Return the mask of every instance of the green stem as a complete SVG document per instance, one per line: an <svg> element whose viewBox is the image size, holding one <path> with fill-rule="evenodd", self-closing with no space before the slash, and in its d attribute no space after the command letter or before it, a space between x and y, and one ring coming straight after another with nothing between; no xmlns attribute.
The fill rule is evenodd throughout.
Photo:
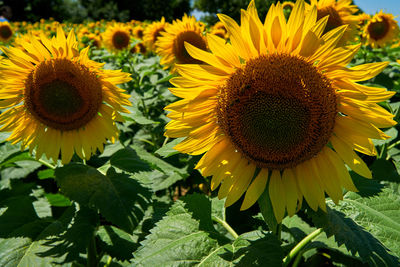
<svg viewBox="0 0 400 267"><path fill-rule="evenodd" d="M109 256L108 257L106 264L103 266L106 267L110 266L110 265L112 261L112 258L113 257Z"/></svg>
<svg viewBox="0 0 400 267"><path fill-rule="evenodd" d="M322 228L319 228L307 236L296 245L283 260L283 266L287 266L290 262L300 251L302 249L310 242L321 233L323 232Z"/></svg>
<svg viewBox="0 0 400 267"><path fill-rule="evenodd" d="M400 144L400 140L392 144L387 147L387 150L389 150Z"/></svg>
<svg viewBox="0 0 400 267"><path fill-rule="evenodd" d="M49 168L54 169L56 169L56 166L52 165L52 164L45 161L41 159L38 159L37 161L42 164Z"/></svg>
<svg viewBox="0 0 400 267"><path fill-rule="evenodd" d="M212 220L222 225L234 238L235 239L237 239L239 235L235 232L233 228L225 221L217 217L213 216L212 215Z"/></svg>
<svg viewBox="0 0 400 267"><path fill-rule="evenodd" d="M95 236L94 233L89 243L87 251L87 267L97 267L98 265L97 259L97 255L96 244Z"/></svg>

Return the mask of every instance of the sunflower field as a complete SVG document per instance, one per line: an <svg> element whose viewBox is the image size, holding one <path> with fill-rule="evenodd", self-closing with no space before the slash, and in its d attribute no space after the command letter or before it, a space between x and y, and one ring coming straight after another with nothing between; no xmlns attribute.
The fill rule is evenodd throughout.
<svg viewBox="0 0 400 267"><path fill-rule="evenodd" d="M298 0L272 4L265 16L261 17L254 1L243 7L239 22L225 14L218 14L218 23L208 24L188 15L172 20L118 22L101 20L75 24L42 19L36 23L0 21L0 266L9 267L64 266L245 266L400 266L400 81L400 32L396 17L388 13L365 14L350 0Z"/></svg>

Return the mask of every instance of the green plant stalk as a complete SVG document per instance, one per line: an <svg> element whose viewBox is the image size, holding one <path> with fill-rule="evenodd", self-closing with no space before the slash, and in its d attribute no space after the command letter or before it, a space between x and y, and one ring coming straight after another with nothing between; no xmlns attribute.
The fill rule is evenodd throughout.
<svg viewBox="0 0 400 267"><path fill-rule="evenodd" d="M52 165L52 164L45 161L41 159L38 159L37 161L42 164L49 168L54 169L56 169L56 166Z"/></svg>
<svg viewBox="0 0 400 267"><path fill-rule="evenodd" d="M96 246L95 233L93 233L93 235L88 245L87 252L87 267L97 267L98 265L97 253Z"/></svg>
<svg viewBox="0 0 400 267"><path fill-rule="evenodd" d="M287 266L290 262L301 250L301 249L314 239L316 237L323 232L322 228L319 228L307 236L296 245L283 260L283 266Z"/></svg>
<svg viewBox="0 0 400 267"><path fill-rule="evenodd" d="M212 220L222 225L234 238L235 239L237 239L239 236L229 224L225 221L217 217L213 216L212 215Z"/></svg>

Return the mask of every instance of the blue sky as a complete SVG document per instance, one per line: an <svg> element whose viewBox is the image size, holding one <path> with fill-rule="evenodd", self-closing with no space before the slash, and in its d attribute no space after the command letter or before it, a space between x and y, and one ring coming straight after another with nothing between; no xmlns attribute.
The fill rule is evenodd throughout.
<svg viewBox="0 0 400 267"><path fill-rule="evenodd" d="M360 7L364 12L370 14L374 14L382 9L384 13L391 13L396 16L400 16L400 0L354 0L354 3ZM198 18L201 16L201 12L195 11L191 14ZM397 21L400 22L400 18L396 18Z"/></svg>
<svg viewBox="0 0 400 267"><path fill-rule="evenodd" d="M360 7L364 12L370 14L374 14L382 9L384 13L391 13L396 16L400 16L400 1L398 0L354 0L354 3ZM399 21L399 17L395 20Z"/></svg>

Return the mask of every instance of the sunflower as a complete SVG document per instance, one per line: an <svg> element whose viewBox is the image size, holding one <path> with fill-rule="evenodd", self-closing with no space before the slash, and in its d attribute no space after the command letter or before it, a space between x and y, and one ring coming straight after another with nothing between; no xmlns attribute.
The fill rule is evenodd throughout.
<svg viewBox="0 0 400 267"><path fill-rule="evenodd" d="M10 24L6 21L2 21L1 23L0 21L0 41L4 42L8 42L12 37L13 35L13 31Z"/></svg>
<svg viewBox="0 0 400 267"><path fill-rule="evenodd" d="M228 39L229 35L228 37L227 29L226 31L224 24L219 21L213 26L211 30L211 34L213 34L225 39Z"/></svg>
<svg viewBox="0 0 400 267"><path fill-rule="evenodd" d="M364 37L366 43L370 45L374 48L379 47L383 47L388 44L398 39L399 32L399 27L392 14L387 14L382 12L382 10L373 16L368 22L364 28L363 35L363 39Z"/></svg>
<svg viewBox="0 0 400 267"><path fill-rule="evenodd" d="M293 9L294 5L294 3L289 1L284 1L282 4L282 8L284 9L288 9L290 11Z"/></svg>
<svg viewBox="0 0 400 267"><path fill-rule="evenodd" d="M317 19L320 19L328 15L329 15L328 21L325 28L325 33L337 27L348 24L348 26L339 44L339 45L343 45L349 41L354 41L357 35L358 31L358 16L354 15L358 10L357 6L351 4L353 0L315 0L311 0L311 4L309 7L309 11L315 4L317 7Z"/></svg>
<svg viewBox="0 0 400 267"><path fill-rule="evenodd" d="M104 45L111 51L116 52L126 49L129 47L131 39L130 28L127 26L121 23L115 23L115 24L108 26L106 30L103 34Z"/></svg>
<svg viewBox="0 0 400 267"><path fill-rule="evenodd" d="M128 112L122 105L130 105L129 95L115 85L130 81L129 74L118 71L101 69L103 64L92 61L88 58L89 46L78 53L77 48L78 44L72 30L67 37L61 27L57 31L57 36L50 40L42 34L39 40L33 37L27 42L22 43L23 49L14 47L0 47L7 57L0 62L0 74L3 78L0 82L2 89L0 95L0 109L8 109L0 115L0 131L13 132L7 140L14 144L20 142L22 150L28 147L31 153L35 148L37 160L44 154L56 162L60 153L63 164L69 163L74 152L81 158L87 159L98 150L102 152L104 143L108 140L114 141L118 136L118 130L114 120L122 120L120 112Z"/></svg>
<svg viewBox="0 0 400 267"><path fill-rule="evenodd" d="M306 14L303 0L296 2L290 17L286 23L281 4L272 5L263 25L259 18L253 0L247 10L242 12L242 22L240 26L230 17L220 14L219 18L224 24L230 35L230 43L210 33L206 36L211 53L204 51L186 42L186 49L192 57L208 64L177 64L177 71L181 75L170 80L175 87L170 89L173 94L184 99L171 104L165 108L171 121L167 124L165 135L172 138L186 137L174 148L180 152L195 155L204 154L196 166L204 176L212 176L210 189L215 190L219 185L218 198L226 198L225 206L237 202L246 191L241 209L246 209L253 205L267 186L276 220L281 221L286 211L291 217L304 199L313 210L326 210L325 193L336 203L342 198L342 187L352 191L356 190L345 164L364 177L371 178L371 172L354 150L370 155L376 154L371 138L382 139L389 138L377 127L389 127L395 125L394 116L375 103L389 99L394 93L385 89L366 86L355 82L371 79L387 66L388 62L371 63L350 68L346 67L361 45L336 47L347 27L341 26L323 34L328 18L317 20L317 10L315 6Z"/></svg>
<svg viewBox="0 0 400 267"><path fill-rule="evenodd" d="M204 26L197 22L194 17L190 17L185 14L181 21L178 19L169 24L161 34L156 43L156 51L161 57L160 63L166 66L166 68L171 67L171 72L175 72L175 64L187 64L200 63L202 62L190 56L187 52L184 43L187 42L200 49L205 50L207 49L207 45L205 37L203 36Z"/></svg>
<svg viewBox="0 0 400 267"><path fill-rule="evenodd" d="M156 49L156 42L160 36L163 31L165 31L166 24L165 19L166 18L162 17L161 21L156 21L147 26L144 31L143 40L148 49L155 51Z"/></svg>
<svg viewBox="0 0 400 267"><path fill-rule="evenodd" d="M144 28L140 25L139 25L133 28L133 34L135 37L136 38L140 40L144 39L143 38L144 32Z"/></svg>

